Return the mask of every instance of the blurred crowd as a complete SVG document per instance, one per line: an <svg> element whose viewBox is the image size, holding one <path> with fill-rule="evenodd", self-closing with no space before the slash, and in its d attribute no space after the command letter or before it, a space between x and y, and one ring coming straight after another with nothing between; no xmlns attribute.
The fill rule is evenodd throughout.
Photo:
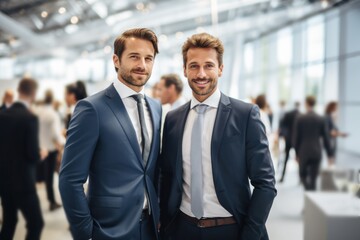
<svg viewBox="0 0 360 240"><path fill-rule="evenodd" d="M314 109L317 100L311 96L306 97L304 104L304 112L300 111L301 102L295 102L292 107L284 101L279 102L279 111L273 113L265 95L261 94L251 100L253 104L259 105L260 113L260 118L265 127L273 160L279 183L284 182L287 164L291 154L291 149L295 149L295 158L299 167L299 178L305 190L315 190L320 167L322 150L325 149L329 167L334 167L338 137L347 137L346 133L340 131L337 126L337 118L338 106L336 101L329 102L324 110L323 114L316 113ZM61 101L55 100L52 90L46 90L42 99L35 99L37 87L21 86L26 81L36 81L31 79L24 79L19 83L18 93L19 99L14 99L14 89L9 89L5 91L0 109L1 114L9 111L19 103L23 103L38 120L39 126L36 130L39 141L39 156L40 160L36 165L36 176L26 181L45 182L47 197L49 204L49 211L54 211L61 208L61 204L55 199L57 189L54 185L54 173L58 172L66 139L66 134L69 123L76 104L80 100L87 97L86 87L83 81L77 81L65 86L64 106ZM165 74L152 87L151 95L163 105L163 122L167 113L186 103L188 99L183 96L184 83L177 74ZM28 216L24 215L31 222L37 221L42 223L33 229L42 229L43 223L41 213L32 213ZM2 203L4 214L11 214L6 211L11 208L3 196ZM3 134L1 141L12 141L10 137ZM22 174L20 165L19 172L8 173L17 177ZM14 219L13 224L9 229L15 230L17 219ZM39 208L30 203L24 207ZM0 154L4 155L4 149L0 149ZM3 178L9 175L1 174ZM0 122L3 128L5 123ZM20 150L21 146L14 147ZM10 187L16 189L16 185ZM14 119L11 121L19 121Z"/></svg>

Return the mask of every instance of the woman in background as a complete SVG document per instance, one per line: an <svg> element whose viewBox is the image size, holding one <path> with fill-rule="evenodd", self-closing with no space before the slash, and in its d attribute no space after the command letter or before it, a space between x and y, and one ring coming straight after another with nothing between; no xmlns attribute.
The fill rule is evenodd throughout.
<svg viewBox="0 0 360 240"><path fill-rule="evenodd" d="M327 126L328 132L329 130L330 142L330 149L328 159L328 164L329 166L333 166L335 162L336 151L337 145L337 137L347 137L348 135L347 133L341 132L339 130L336 124L337 118L337 106L338 106L337 102L333 101L332 101L327 104L325 111L325 118Z"/></svg>

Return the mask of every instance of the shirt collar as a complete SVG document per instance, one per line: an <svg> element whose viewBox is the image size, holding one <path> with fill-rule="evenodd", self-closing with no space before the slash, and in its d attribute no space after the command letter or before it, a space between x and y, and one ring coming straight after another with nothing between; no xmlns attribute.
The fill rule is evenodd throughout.
<svg viewBox="0 0 360 240"><path fill-rule="evenodd" d="M193 109L196 105L200 104L204 104L209 106L210 107L214 108L218 108L219 103L221 95L221 93L219 89L217 88L214 93L210 96L204 101L203 102L199 102L194 96L192 96L191 101L191 109Z"/></svg>
<svg viewBox="0 0 360 240"><path fill-rule="evenodd" d="M122 99L127 98L131 96L136 94L140 94L144 96L144 88L139 92L137 92L127 86L120 81L121 80L115 79L114 82L114 86L119 95Z"/></svg>

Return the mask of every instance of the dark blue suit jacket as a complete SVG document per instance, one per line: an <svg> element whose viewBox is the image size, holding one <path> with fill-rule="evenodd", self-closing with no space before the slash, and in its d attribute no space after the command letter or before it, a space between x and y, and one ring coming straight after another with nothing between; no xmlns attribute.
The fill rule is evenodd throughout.
<svg viewBox="0 0 360 240"><path fill-rule="evenodd" d="M214 183L217 196L221 205L235 217L240 228L242 240L268 239L265 225L273 200L276 195L274 171L270 155L264 126L260 120L258 107L228 97L222 94L217 112L213 133L211 147L211 157ZM182 142L185 124L190 108L190 102L168 113L165 121L161 159L161 197L160 201L162 229L166 235L172 231L172 222L179 212L183 191L182 177L183 173L182 164ZM254 188L252 195L249 187L249 178Z"/></svg>
<svg viewBox="0 0 360 240"><path fill-rule="evenodd" d="M139 239L139 222L143 206L145 191L148 196L151 210L151 216L154 223L154 230L157 234L156 227L159 221L159 213L158 200L155 187L155 175L160 143L160 131L161 105L154 100L146 97L145 99L150 110L153 126L153 135L150 155L146 165L144 166L135 131L122 101L112 84L106 89L92 96L78 102L71 120L60 172L59 186L66 214L70 224L72 234L75 239L111 239L124 240ZM88 194L84 195L83 186L89 176Z"/></svg>

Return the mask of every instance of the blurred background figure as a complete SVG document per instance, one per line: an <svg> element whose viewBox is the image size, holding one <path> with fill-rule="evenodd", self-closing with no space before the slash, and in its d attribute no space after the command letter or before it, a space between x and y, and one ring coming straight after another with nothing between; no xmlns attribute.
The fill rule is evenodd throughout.
<svg viewBox="0 0 360 240"><path fill-rule="evenodd" d="M37 175L40 180L44 180L46 185L47 198L49 202L49 210L54 211L62 206L58 203L57 203L55 199L54 188L54 174L57 161L57 157L59 152L62 148L65 142L65 139L61 132L61 120L58 113L55 110L53 105L54 101L53 93L50 89L45 92L45 96L42 105L37 108L36 112L39 119L40 129L40 147L42 151L46 151L48 154L44 160L40 162L37 169L38 171Z"/></svg>
<svg viewBox="0 0 360 240"><path fill-rule="evenodd" d="M151 97L160 101L161 99L161 87L160 89L159 84L161 83L157 82L153 84L151 91Z"/></svg>
<svg viewBox="0 0 360 240"><path fill-rule="evenodd" d="M295 120L299 113L299 108L300 104L299 102L295 102L294 107L295 108L285 113L280 123L279 131L279 135L284 138L285 142L285 156L283 161L282 162L282 170L281 175L280 182L283 182L286 170L287 163L289 158L291 148L293 147L292 142L293 133Z"/></svg>
<svg viewBox="0 0 360 240"><path fill-rule="evenodd" d="M39 240L44 223L40 207L40 204L35 185L36 166L40 159L39 143L38 139L39 135L39 128L38 119L29 109L35 98L37 89L37 84L35 80L29 78L25 78L20 81L18 88L19 99L6 111L0 113L0 192L3 214L3 223L0 234L0 239L5 240L13 239L18 219L18 210L20 210L25 219L27 231L26 240Z"/></svg>
<svg viewBox="0 0 360 240"><path fill-rule="evenodd" d="M86 88L84 82L79 80L74 83L70 84L68 84L65 88L65 101L67 105L67 109L65 119L65 129L68 129L71 118L72 115L75 108L76 103L80 100L87 97L87 93Z"/></svg>
<svg viewBox="0 0 360 240"><path fill-rule="evenodd" d="M182 96L183 87L183 83L178 74L167 74L162 76L159 83L159 87L161 94L161 102L163 105L166 104L170 104L170 107L171 106L169 110L173 110L182 105L186 103L186 99Z"/></svg>
<svg viewBox="0 0 360 240"><path fill-rule="evenodd" d="M0 112L7 110L12 104L14 100L14 93L12 89L7 89L9 90L6 90L3 97L3 101L1 106L0 107Z"/></svg>
<svg viewBox="0 0 360 240"><path fill-rule="evenodd" d="M304 187L307 191L316 189L316 180L318 176L322 154L322 145L321 140L323 141L326 150L329 156L329 147L330 141L326 125L325 119L314 111L314 107L316 103L316 99L312 96L307 96L305 102L306 113L299 115L296 119L294 124L293 143L296 153L297 159L299 163L299 171L300 179Z"/></svg>
<svg viewBox="0 0 360 240"><path fill-rule="evenodd" d="M347 137L348 135L349 134L339 131L339 130L336 123L337 121L337 115L338 111L337 110L338 106L337 102L333 101L332 101L327 104L325 111L325 117L327 128L329 132L330 140L330 146L328 160L328 164L331 168L334 165L335 161L337 145L337 138L340 137Z"/></svg>

